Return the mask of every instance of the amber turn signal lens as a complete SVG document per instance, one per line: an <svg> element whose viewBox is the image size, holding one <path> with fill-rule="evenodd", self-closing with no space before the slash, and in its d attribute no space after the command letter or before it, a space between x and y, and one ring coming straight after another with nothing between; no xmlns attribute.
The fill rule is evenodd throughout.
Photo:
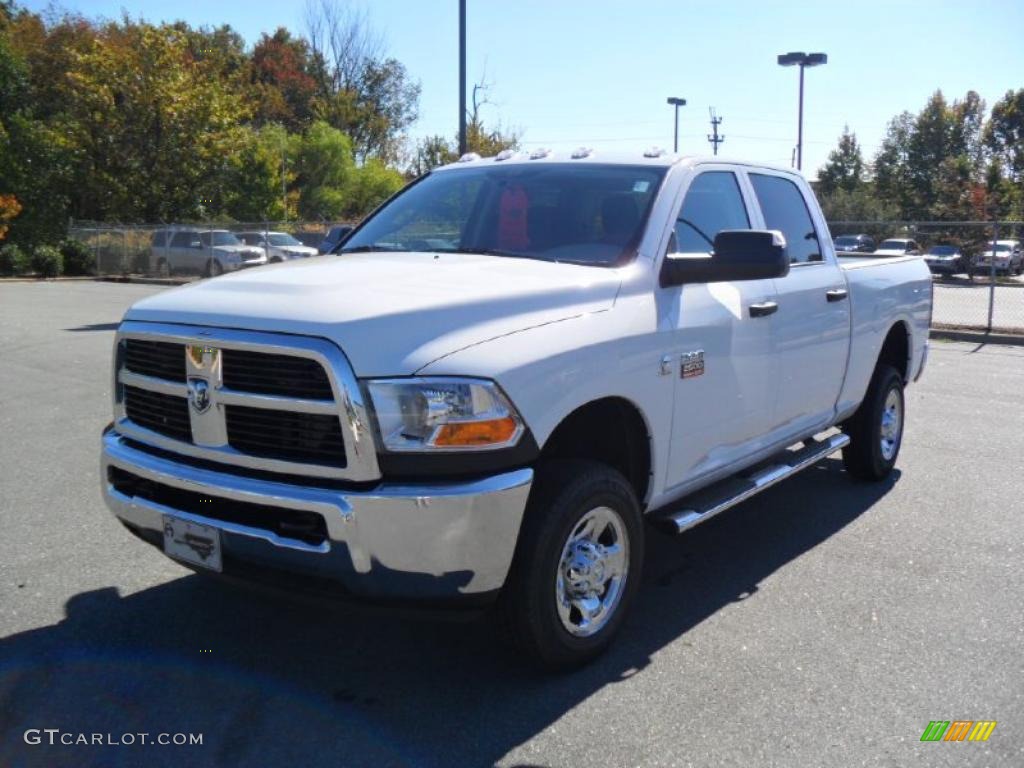
<svg viewBox="0 0 1024 768"><path fill-rule="evenodd" d="M516 422L511 416L498 419L485 421L447 424L440 427L433 441L434 446L445 447L499 445L507 442L514 436L517 426Z"/></svg>

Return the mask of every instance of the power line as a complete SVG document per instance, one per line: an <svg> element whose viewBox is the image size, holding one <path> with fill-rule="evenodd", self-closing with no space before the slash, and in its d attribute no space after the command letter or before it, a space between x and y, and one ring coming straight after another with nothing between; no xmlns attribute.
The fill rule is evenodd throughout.
<svg viewBox="0 0 1024 768"><path fill-rule="evenodd" d="M722 118L716 116L715 111L713 107L709 107L710 120L712 127L713 134L708 135L708 140L713 146L713 153L716 157L718 153L718 147L720 143L724 142L726 136L722 135L720 138L718 131L718 126L722 123Z"/></svg>

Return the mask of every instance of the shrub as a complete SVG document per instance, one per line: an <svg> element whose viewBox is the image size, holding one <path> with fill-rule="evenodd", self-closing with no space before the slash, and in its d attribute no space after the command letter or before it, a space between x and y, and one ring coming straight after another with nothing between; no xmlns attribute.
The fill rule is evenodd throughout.
<svg viewBox="0 0 1024 768"><path fill-rule="evenodd" d="M0 247L0 275L17 275L24 274L29 271L30 264L28 257L20 247L12 243L8 243Z"/></svg>
<svg viewBox="0 0 1024 768"><path fill-rule="evenodd" d="M146 275L150 274L151 269L150 260L150 253L147 251L138 251L131 258L131 264L129 272L132 274L137 274Z"/></svg>
<svg viewBox="0 0 1024 768"><path fill-rule="evenodd" d="M94 255L88 246L80 240L70 238L63 241L58 248L63 259L63 273L67 275L91 275L95 273L96 264Z"/></svg>
<svg viewBox="0 0 1024 768"><path fill-rule="evenodd" d="M40 277L55 277L60 274L62 265L62 257L61 252L56 248L44 245L36 247L32 254L31 261L31 269Z"/></svg>

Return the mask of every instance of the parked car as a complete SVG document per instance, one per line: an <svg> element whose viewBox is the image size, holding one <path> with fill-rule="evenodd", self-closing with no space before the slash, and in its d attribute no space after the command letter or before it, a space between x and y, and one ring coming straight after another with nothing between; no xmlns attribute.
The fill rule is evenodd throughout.
<svg viewBox="0 0 1024 768"><path fill-rule="evenodd" d="M934 245L924 254L924 259L930 270L936 274L953 275L967 272L969 268L969 261L959 247L951 245Z"/></svg>
<svg viewBox="0 0 1024 768"><path fill-rule="evenodd" d="M273 263L317 255L317 249L305 245L299 240L289 233L279 232L248 231L239 233L238 238L247 245L259 247L265 254L269 262Z"/></svg>
<svg viewBox="0 0 1024 768"><path fill-rule="evenodd" d="M176 228L154 231L151 244L151 261L159 274L168 276L174 273L182 272L214 276L230 271L264 264L268 261L262 250L245 245L229 230L204 230L189 228Z"/></svg>
<svg viewBox="0 0 1024 768"><path fill-rule="evenodd" d="M333 252L338 246L353 229L353 227L348 225L339 225L331 228L318 247L319 254L324 254Z"/></svg>
<svg viewBox="0 0 1024 768"><path fill-rule="evenodd" d="M343 258L297 263L154 294L131 306L116 334L114 420L102 434L102 492L112 512L136 535L189 567L318 593L494 608L503 614L509 637L548 668L572 667L593 658L611 644L641 583L646 521L680 533L840 450L849 476L876 481L889 477L899 454L906 415L903 389L921 375L927 358L932 279L922 259L835 256L824 217L806 180L788 169L649 153L467 158L417 179L362 223L344 243ZM835 494L847 493L835 475Z"/></svg>
<svg viewBox="0 0 1024 768"><path fill-rule="evenodd" d="M1021 243L1015 240L996 240L994 246L991 241L984 245L978 255L972 268L972 274L986 275L990 273L994 264L996 274L1003 275L1015 274L1020 275L1024 270Z"/></svg>
<svg viewBox="0 0 1024 768"><path fill-rule="evenodd" d="M874 252L877 255L897 256L912 255L918 255L922 252L919 245L914 239L892 238L883 241Z"/></svg>
<svg viewBox="0 0 1024 768"><path fill-rule="evenodd" d="M854 235L842 235L834 238L834 247L836 251L847 252L856 252L871 253L875 251L876 245L874 239L868 235L864 234L856 234Z"/></svg>

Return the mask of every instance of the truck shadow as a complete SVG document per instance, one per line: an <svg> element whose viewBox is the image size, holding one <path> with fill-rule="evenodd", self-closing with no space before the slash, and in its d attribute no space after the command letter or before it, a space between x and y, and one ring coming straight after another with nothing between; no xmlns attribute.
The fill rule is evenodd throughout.
<svg viewBox="0 0 1024 768"><path fill-rule="evenodd" d="M678 538L650 531L645 581L630 620L610 653L585 669L553 678L532 672L499 643L490 623L419 621L350 608L322 607L248 592L194 574L122 597L112 588L80 593L67 602L64 621L0 639L0 765L206 765L487 766L541 732L591 695L658 664L652 656L729 603L758 599L759 583L869 510L900 478L897 471L886 484L854 484L845 476L840 462L833 458ZM202 746L53 746L25 744L25 730L48 728L87 734L202 733Z"/></svg>

